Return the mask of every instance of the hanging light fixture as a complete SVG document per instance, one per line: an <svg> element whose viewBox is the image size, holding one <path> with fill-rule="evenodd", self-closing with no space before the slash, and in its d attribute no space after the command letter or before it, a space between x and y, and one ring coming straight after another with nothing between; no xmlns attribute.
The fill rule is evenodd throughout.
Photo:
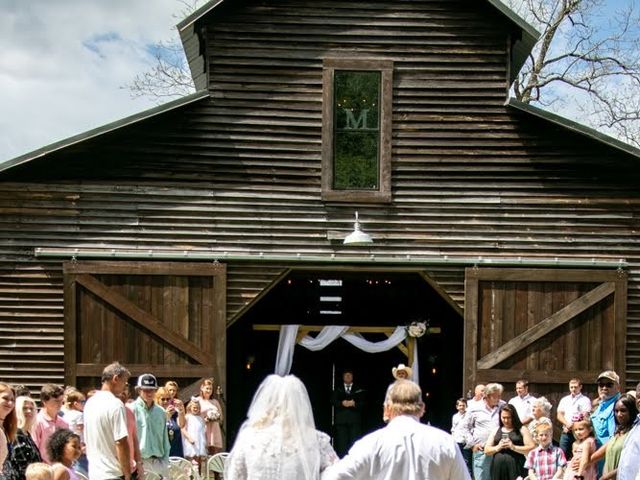
<svg viewBox="0 0 640 480"><path fill-rule="evenodd" d="M356 210L355 216L354 230L344 239L343 244L346 245L356 245L354 246L363 245L368 245L373 243L373 240L370 235L360 230L360 227L358 217L358 213Z"/></svg>

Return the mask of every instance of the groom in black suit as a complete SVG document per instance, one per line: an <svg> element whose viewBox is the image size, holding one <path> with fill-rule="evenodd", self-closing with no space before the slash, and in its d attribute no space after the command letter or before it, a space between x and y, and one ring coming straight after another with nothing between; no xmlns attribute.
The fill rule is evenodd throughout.
<svg viewBox="0 0 640 480"><path fill-rule="evenodd" d="M362 413L364 402L364 390L357 386L353 382L353 372L350 370L345 370L342 375L342 383L338 383L333 393L332 402L335 409L335 426L334 447L337 453L340 457L344 456L353 443L362 435Z"/></svg>

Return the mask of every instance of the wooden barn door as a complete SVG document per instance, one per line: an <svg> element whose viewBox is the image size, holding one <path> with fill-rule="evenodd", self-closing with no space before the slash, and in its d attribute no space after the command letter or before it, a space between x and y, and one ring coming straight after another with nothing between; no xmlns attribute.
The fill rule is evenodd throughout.
<svg viewBox="0 0 640 480"><path fill-rule="evenodd" d="M520 378L529 379L531 393L545 396L556 405L561 395L568 394L568 381L574 377L580 377L585 385L595 383L596 377L602 370L615 369L619 375L624 386L625 362L625 344L627 280L625 272L595 270L467 268L465 283L465 326L464 391L468 391L475 383L500 382L506 387L505 396L512 395L513 383Z"/></svg>
<svg viewBox="0 0 640 480"><path fill-rule="evenodd" d="M224 389L226 381L226 329L225 306L226 274L225 266L217 263L129 262L67 262L64 266L65 284L65 338L65 384L88 387L96 384L105 365L117 360L129 368L134 376L148 371L161 379L175 379L182 387L203 377L213 376Z"/></svg>

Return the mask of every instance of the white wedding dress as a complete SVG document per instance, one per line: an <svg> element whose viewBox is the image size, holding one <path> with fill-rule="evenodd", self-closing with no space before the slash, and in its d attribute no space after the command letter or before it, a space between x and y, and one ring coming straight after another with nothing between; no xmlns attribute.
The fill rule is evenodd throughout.
<svg viewBox="0 0 640 480"><path fill-rule="evenodd" d="M320 472L338 460L337 456L331 445L329 436L322 432L315 431L316 439L308 438L304 445L292 438L282 439L282 427L276 424L272 424L264 428L249 427L244 429L234 445L233 452L227 462L225 476L225 480L315 480L320 478ZM310 476L306 474L304 466L304 458L310 456L315 457L315 452L306 451L302 454L301 449L314 449L315 447L319 456L319 469Z"/></svg>

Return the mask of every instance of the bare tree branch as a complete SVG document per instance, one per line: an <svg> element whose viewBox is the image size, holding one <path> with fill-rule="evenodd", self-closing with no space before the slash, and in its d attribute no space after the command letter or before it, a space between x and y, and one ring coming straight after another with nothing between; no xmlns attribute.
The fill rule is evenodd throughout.
<svg viewBox="0 0 640 480"><path fill-rule="evenodd" d="M542 32L540 39L512 86L515 97L525 103L536 102L546 106L562 102L578 106L588 124L596 128L604 128L608 132L636 146L640 146L640 19L638 0L630 0L627 8L614 13L607 11L604 0L510 0L510 6Z"/></svg>
<svg viewBox="0 0 640 480"><path fill-rule="evenodd" d="M149 49L153 52L153 59L148 70L138 75L128 84L122 87L129 90L133 98L145 97L154 99L159 102L169 98L177 98L193 93L195 88L182 46L177 40L158 42ZM192 13L193 13L204 0L176 0L180 7L178 12L173 15L177 22Z"/></svg>

